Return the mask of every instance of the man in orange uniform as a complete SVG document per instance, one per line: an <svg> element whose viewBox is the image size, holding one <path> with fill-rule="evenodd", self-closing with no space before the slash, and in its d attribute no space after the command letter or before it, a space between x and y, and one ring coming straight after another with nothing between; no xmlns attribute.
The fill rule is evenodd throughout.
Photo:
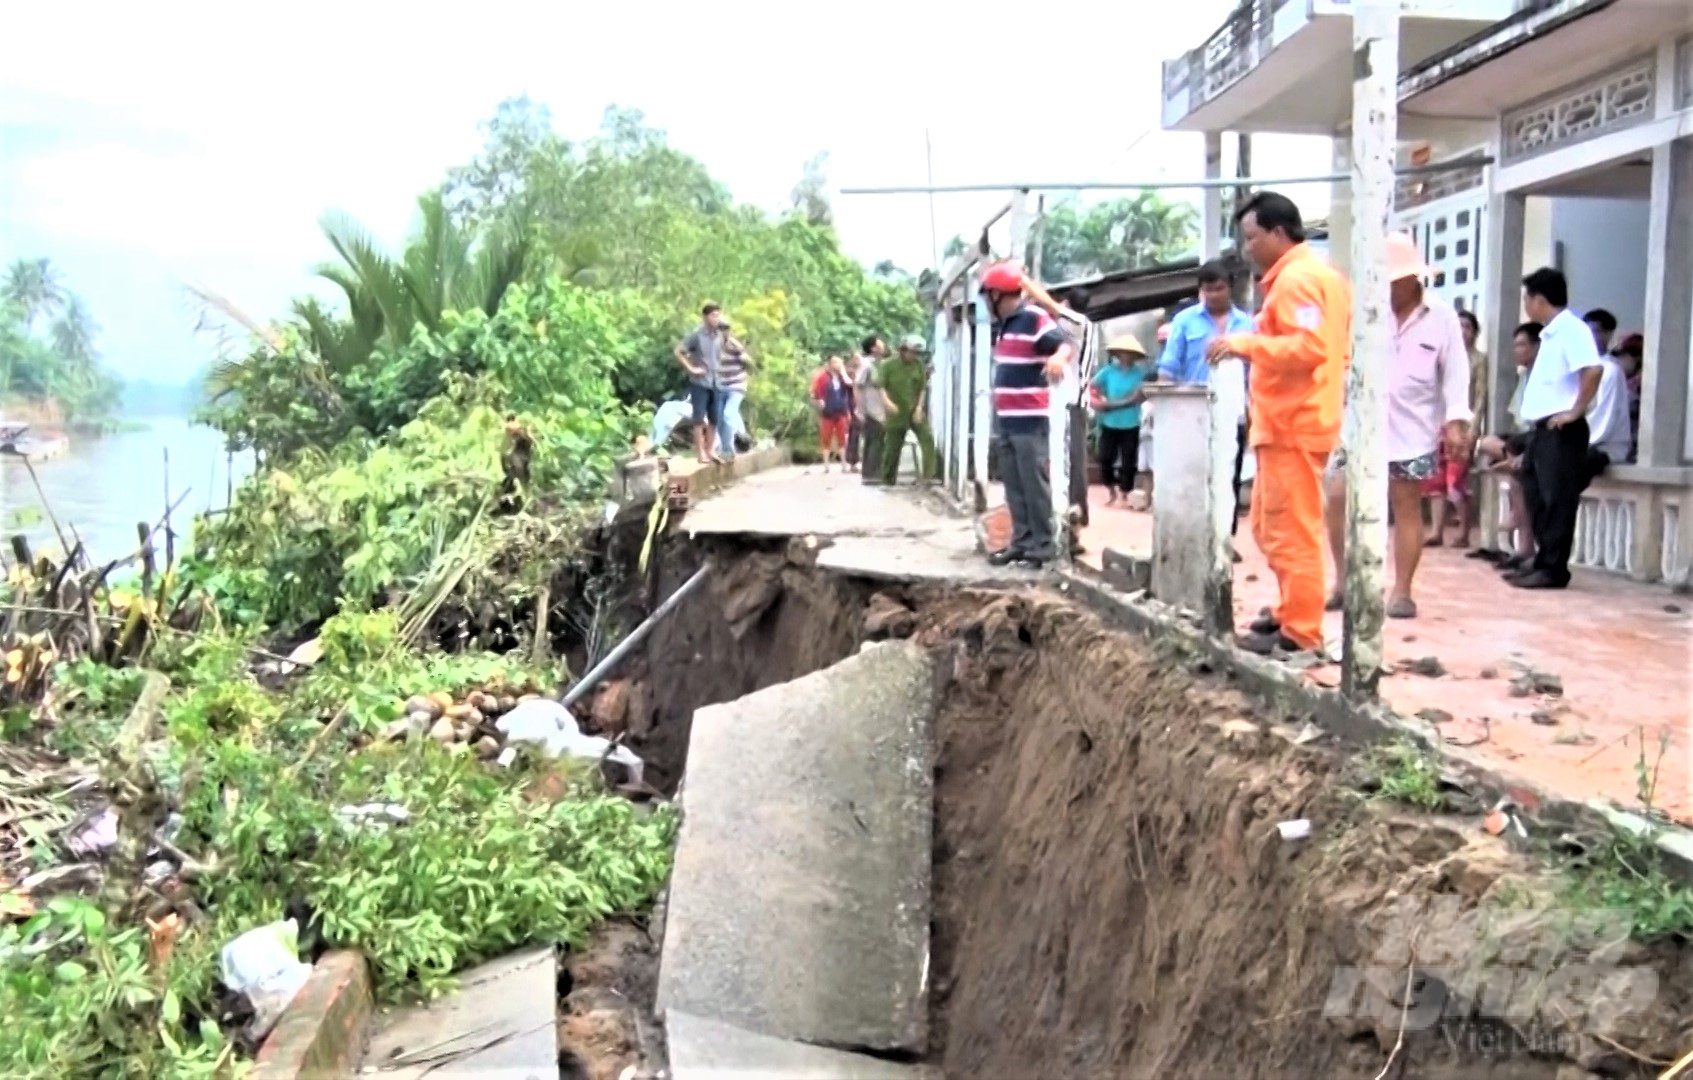
<svg viewBox="0 0 1693 1080"><path fill-rule="evenodd" d="M1323 643L1324 575L1324 503L1322 479L1325 462L1338 445L1343 412L1343 388L1350 360L1352 296L1350 283L1307 246L1300 212L1290 199L1264 191L1249 200L1236 217L1241 244L1261 272L1264 301L1255 332L1218 336L1206 351L1213 364L1232 355L1249 362L1250 439L1258 462L1250 515L1253 534L1278 581L1281 603L1237 640L1240 647L1259 655L1321 648Z"/></svg>

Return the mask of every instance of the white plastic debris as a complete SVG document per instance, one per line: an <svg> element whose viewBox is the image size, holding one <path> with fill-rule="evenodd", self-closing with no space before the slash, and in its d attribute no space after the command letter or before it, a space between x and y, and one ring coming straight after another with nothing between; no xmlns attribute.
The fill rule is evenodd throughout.
<svg viewBox="0 0 1693 1080"><path fill-rule="evenodd" d="M350 823L367 822L385 826L388 822L401 823L409 821L410 815L406 807L392 803L371 802L366 804L342 806L336 811L342 819Z"/></svg>
<svg viewBox="0 0 1693 1080"><path fill-rule="evenodd" d="M255 1012L250 1031L254 1038L264 1038L311 975L311 967L298 959L298 928L294 919L288 919L246 932L224 946L221 955L222 981L229 989L246 997Z"/></svg>
<svg viewBox="0 0 1693 1080"><path fill-rule="evenodd" d="M1297 819L1278 823L1277 828L1283 841L1297 841L1307 839L1312 835L1312 822L1308 819Z"/></svg>
<svg viewBox="0 0 1693 1080"><path fill-rule="evenodd" d="M496 721L496 727L510 744L528 744L536 747L549 758L567 756L596 762L605 758L629 768L632 783L642 783L644 762L627 748L600 737L583 734L573 715L557 701L541 698L522 703Z"/></svg>
<svg viewBox="0 0 1693 1080"><path fill-rule="evenodd" d="M65 846L73 854L80 857L101 856L117 844L118 815L115 809L108 806L74 826L65 836Z"/></svg>

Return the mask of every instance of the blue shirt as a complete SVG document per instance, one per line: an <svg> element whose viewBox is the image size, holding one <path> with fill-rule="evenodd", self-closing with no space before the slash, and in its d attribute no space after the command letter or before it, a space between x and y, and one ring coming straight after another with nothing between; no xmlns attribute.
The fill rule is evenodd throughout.
<svg viewBox="0 0 1693 1080"><path fill-rule="evenodd" d="M1160 379L1176 383L1205 384L1209 382L1211 366L1206 359L1205 351L1218 333L1216 321L1200 303L1181 311L1172 321L1168 338L1157 368ZM1225 334L1249 333L1254 330L1254 319L1238 307L1231 307L1226 323Z"/></svg>
<svg viewBox="0 0 1693 1080"><path fill-rule="evenodd" d="M1092 380L1106 401L1120 400L1133 394L1140 389L1146 378L1146 369L1140 361L1127 368L1113 361L1101 367ZM1142 409L1140 404L1127 407L1100 410L1098 416L1101 427L1118 430L1139 428L1142 420Z"/></svg>

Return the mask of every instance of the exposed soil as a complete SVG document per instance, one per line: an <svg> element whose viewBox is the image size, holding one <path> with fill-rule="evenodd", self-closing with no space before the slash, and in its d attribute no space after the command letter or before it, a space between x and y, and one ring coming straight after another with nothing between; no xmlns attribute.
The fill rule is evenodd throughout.
<svg viewBox="0 0 1693 1080"><path fill-rule="evenodd" d="M1482 975L1454 970L1479 945L1468 924L1452 925L1479 902L1546 888L1537 871L1469 819L1413 816L1348 795L1337 752L1296 746L1243 697L1055 597L1027 592L950 599L923 636L953 656L938 722L933 1058L949 1077L1376 1076L1410 1026L1388 1076L1504 1077L1656 1076L1657 1069L1617 1051L1621 1046L1658 1061L1677 1056L1692 983L1686 950L1646 950L1611 940L1613 965L1651 964L1662 982L1656 1000L1642 1011L1598 1027L1610 1041L1574 1038L1559 1017L1576 1006L1538 975L1540 1007L1509 1027L1465 1018ZM1537 950L1538 973L1580 957L1581 941L1547 933L1544 914L1529 913L1495 934ZM1326 1010L1336 971L1370 968L1350 1010ZM1420 964L1449 977L1457 1014L1438 1022L1448 986L1420 973L1406 1002L1406 967L1414 948ZM1311 840L1283 841L1276 824L1301 819L1315 823ZM1400 898L1451 906L1407 912Z"/></svg>
<svg viewBox="0 0 1693 1080"><path fill-rule="evenodd" d="M949 1077L1373 1076L1400 1077L1576 1078L1654 1076L1693 1039L1693 959L1686 948L1645 949L1611 938L1606 952L1563 927L1548 935L1544 900L1554 887L1544 870L1481 829L1479 815L1423 816L1357 795L1356 752L1293 742L1304 718L1274 717L1187 658L1115 629L1056 594L876 587L815 571L812 547L800 539L776 545L670 546L648 599L666 597L711 555L714 578L660 626L607 694L656 787L669 795L679 782L694 710L793 679L849 656L866 638L913 636L937 651L943 676L937 734L931 1061ZM665 1066L652 1015L658 949L643 927L616 923L569 965L559 1020L566 1078L653 1077ZM1625 1015L1587 1023L1581 1006L1619 1001L1619 990L1547 987L1547 977L1586 948L1605 973L1643 966L1658 977L1657 997ZM1533 951L1532 975L1503 990L1533 1001L1507 1024L1470 1018L1474 999L1493 992L1506 948ZM1472 921L1478 911L1522 913L1490 928L1483 971L1462 968L1482 953ZM1310 820L1310 839L1283 840L1277 823ZM1417 974L1407 993L1406 976L1414 949Z"/></svg>

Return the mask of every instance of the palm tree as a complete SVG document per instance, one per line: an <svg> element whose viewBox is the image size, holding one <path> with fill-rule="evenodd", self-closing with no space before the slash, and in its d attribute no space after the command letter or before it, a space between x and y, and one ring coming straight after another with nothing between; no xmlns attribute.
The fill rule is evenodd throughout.
<svg viewBox="0 0 1693 1080"><path fill-rule="evenodd" d="M0 288L0 296L23 310L26 328L33 330L37 318L50 318L63 307L66 297L61 276L47 258L24 259L20 257L9 266L4 283Z"/></svg>
<svg viewBox="0 0 1693 1080"><path fill-rule="evenodd" d="M481 230L455 222L437 190L419 198L420 225L398 259L382 251L360 224L342 214L326 214L320 225L341 262L321 265L316 272L342 289L347 301L351 332L339 335L344 360L355 360L380 343L397 344L409 339L415 326L437 331L446 312L478 309L493 315L506 291L521 278L531 250L527 207L519 207L512 215ZM298 305L295 312L317 333L322 323L322 310L302 310Z"/></svg>
<svg viewBox="0 0 1693 1080"><path fill-rule="evenodd" d="M68 294L62 311L52 328L52 339L55 347L64 359L73 374L87 382L97 368L97 355L93 341L99 329L79 296Z"/></svg>

